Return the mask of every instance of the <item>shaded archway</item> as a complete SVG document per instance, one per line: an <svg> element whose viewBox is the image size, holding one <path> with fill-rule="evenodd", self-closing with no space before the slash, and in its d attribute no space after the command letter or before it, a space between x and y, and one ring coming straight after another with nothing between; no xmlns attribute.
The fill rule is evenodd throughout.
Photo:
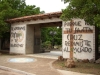
<svg viewBox="0 0 100 75"><path fill-rule="evenodd" d="M42 52L46 52L54 50L58 50L61 49L62 43L62 30L61 25L62 27L62 22L57 22L55 23L49 23L48 26L44 27L46 26L41 27L41 44Z"/></svg>
<svg viewBox="0 0 100 75"><path fill-rule="evenodd" d="M27 25L27 29L26 38L26 43L27 41L26 46L26 54L35 53L39 53L43 52L43 50L41 46L42 41L40 40L42 40L41 37L42 36L41 33L41 29L45 27L45 28L48 27L57 27L57 26L61 27L62 25L62 21L58 21L60 22L54 22L46 23L32 24Z"/></svg>

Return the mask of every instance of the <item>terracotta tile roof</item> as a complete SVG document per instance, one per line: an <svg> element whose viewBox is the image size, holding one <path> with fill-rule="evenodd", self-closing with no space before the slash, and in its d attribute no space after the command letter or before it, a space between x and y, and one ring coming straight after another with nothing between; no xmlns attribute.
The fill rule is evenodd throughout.
<svg viewBox="0 0 100 75"><path fill-rule="evenodd" d="M59 18L61 16L62 12L51 12L53 13L48 13L35 15L27 16L21 17L10 19L7 20L8 24L9 23L21 22L33 20L44 19L49 19L55 17L55 18Z"/></svg>

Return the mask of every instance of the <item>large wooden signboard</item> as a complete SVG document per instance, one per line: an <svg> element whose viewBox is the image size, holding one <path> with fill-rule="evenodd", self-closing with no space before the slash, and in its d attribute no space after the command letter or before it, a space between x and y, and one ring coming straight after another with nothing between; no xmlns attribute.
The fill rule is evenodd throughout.
<svg viewBox="0 0 100 75"><path fill-rule="evenodd" d="M94 41L95 37L95 27L88 25L84 20L80 19L74 19L70 21L63 22L62 31L62 46L63 50L62 48L63 53L63 57L66 58L70 58L85 59L94 59L95 57L95 45L94 47L95 43L95 39Z"/></svg>

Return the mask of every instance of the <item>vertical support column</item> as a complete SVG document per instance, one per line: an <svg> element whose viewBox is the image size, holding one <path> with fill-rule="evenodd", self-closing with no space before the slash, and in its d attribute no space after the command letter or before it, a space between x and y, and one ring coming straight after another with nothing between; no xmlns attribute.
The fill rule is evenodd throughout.
<svg viewBox="0 0 100 75"><path fill-rule="evenodd" d="M25 54L25 50L26 44L25 45L26 41L26 25L18 24L13 24L15 25L11 25L11 31L10 44L10 53L13 54Z"/></svg>
<svg viewBox="0 0 100 75"><path fill-rule="evenodd" d="M34 48L34 26L32 25L27 25L26 38L26 54L33 54Z"/></svg>
<svg viewBox="0 0 100 75"><path fill-rule="evenodd" d="M35 27L34 25L34 53L40 53L41 51L41 30L40 25L36 25Z"/></svg>

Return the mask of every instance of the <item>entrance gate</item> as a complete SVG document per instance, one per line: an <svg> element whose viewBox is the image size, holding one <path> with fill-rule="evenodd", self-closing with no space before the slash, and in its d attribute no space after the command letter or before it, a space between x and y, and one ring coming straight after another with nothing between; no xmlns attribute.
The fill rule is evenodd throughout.
<svg viewBox="0 0 100 75"><path fill-rule="evenodd" d="M72 35L83 34L81 33L74 33L73 29L74 30L75 30L73 25L69 27L72 27L68 29L68 27L67 25L65 28L64 21L62 25L62 20L58 17L60 17L62 13L60 12L56 12L54 13L50 13L37 15L27 16L19 18L11 19L7 21L12 24L11 26L11 30L10 47L10 53L28 54L32 53L36 53L40 52L40 41L41 35L40 31L41 27L56 26L62 26L63 24L63 29L67 30L67 33L66 34L62 39L62 45L63 57L68 58L69 58L69 55L72 59L74 56L73 51L71 51L73 47L73 50L80 48L83 48L80 46L76 46L78 47L74 48L75 43L73 42L73 37L71 37ZM92 52L90 53L90 57L88 53L85 53L85 50L82 54L76 53L75 57L78 58L79 58L80 55L82 58L83 59L95 59L96 55L96 51L97 51L95 47L96 43L95 38L95 27L91 27L87 26L85 27L89 27L91 31L91 33L89 32L87 33L88 29L84 30L83 20L82 23L82 24L79 28L77 25L79 23L74 23L76 28L78 27L78 31L76 30L77 32L84 31L88 34L92 36L92 37L90 41L87 42L91 43L90 42L92 43L88 45L84 45L87 49L87 46L92 49ZM86 41L87 40L89 39L90 39L88 35L88 39L87 38L86 36L83 36L82 37L83 42L85 38ZM65 49L65 45L68 39L69 39L69 42L67 47L67 44ZM69 37L67 34L69 34L68 30L69 31L73 31L69 33L71 34L70 35ZM69 53L66 53L66 51L70 51L70 55ZM62 31L62 35L64 35L65 33L63 32ZM71 22L66 22L66 24L67 24ZM82 29L81 27L83 27L83 31ZM69 49L68 45L69 47L70 45L70 49ZM93 33L92 35L90 34ZM77 41L79 41L78 39ZM72 44L74 43L74 45ZM77 49L76 51L78 51Z"/></svg>

